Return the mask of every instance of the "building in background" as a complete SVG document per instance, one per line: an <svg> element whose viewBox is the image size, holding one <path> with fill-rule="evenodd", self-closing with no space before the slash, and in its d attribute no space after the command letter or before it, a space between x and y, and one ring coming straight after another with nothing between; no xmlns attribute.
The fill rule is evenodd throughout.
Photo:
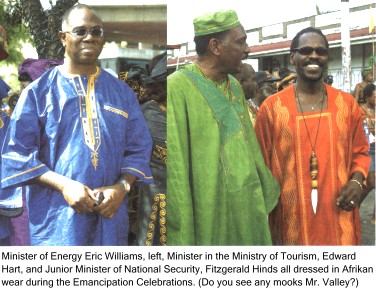
<svg viewBox="0 0 376 290"><path fill-rule="evenodd" d="M102 17L106 43L99 58L99 65L110 72L116 75L120 72L127 71L134 65L146 66L150 59L166 50L167 38L167 0L113 0L106 3L100 0L80 0L79 2L83 4L91 5ZM11 64L7 65L2 64L0 67L0 76L16 91L20 90L18 79L17 66ZM39 58L33 43L22 43L22 47L21 52L25 58ZM44 10L50 9L50 2L55 4L57 0L40 0Z"/></svg>
<svg viewBox="0 0 376 290"><path fill-rule="evenodd" d="M106 43L99 58L100 66L117 74L122 71L127 71L134 65L145 65L155 56L166 50L167 36L167 4L143 5L141 3L137 5L92 5L102 17L105 34Z"/></svg>
<svg viewBox="0 0 376 290"><path fill-rule="evenodd" d="M266 26L253 28L245 27L248 37L247 41L250 45L250 53L247 60L253 66L256 71L266 70L272 73L283 67L293 69L289 62L291 39L295 36L297 32L306 27L311 26L321 29L328 39L330 47L329 65L327 74L333 75L333 87L342 88L342 58L341 35L341 10L309 16ZM351 65L351 79L352 87L361 80L361 70L366 67L370 66L369 62L373 55L374 36L372 37L376 29L369 33L370 18L370 5L361 5L349 8L349 19L347 20L350 25ZM196 59L195 46L194 42L181 43L178 48L169 50L169 54L168 65L170 70ZM374 2L371 6L375 12L376 5Z"/></svg>

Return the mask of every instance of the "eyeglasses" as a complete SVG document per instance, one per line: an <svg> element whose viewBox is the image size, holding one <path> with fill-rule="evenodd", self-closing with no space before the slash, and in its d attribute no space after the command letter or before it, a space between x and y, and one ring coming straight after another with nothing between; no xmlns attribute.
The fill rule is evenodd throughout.
<svg viewBox="0 0 376 290"><path fill-rule="evenodd" d="M71 31L66 31L63 33L68 33L77 38L79 37L81 38L85 38L89 33L94 37L102 37L104 33L104 32L103 28L99 27L94 27L90 29L88 29L84 27L78 27L76 28L75 28Z"/></svg>
<svg viewBox="0 0 376 290"><path fill-rule="evenodd" d="M304 47L296 48L291 51L296 52L297 52L302 55L306 55L306 56L310 55L315 51L316 54L320 56L324 56L328 55L328 49L324 47L319 47L315 48L313 47L308 46Z"/></svg>

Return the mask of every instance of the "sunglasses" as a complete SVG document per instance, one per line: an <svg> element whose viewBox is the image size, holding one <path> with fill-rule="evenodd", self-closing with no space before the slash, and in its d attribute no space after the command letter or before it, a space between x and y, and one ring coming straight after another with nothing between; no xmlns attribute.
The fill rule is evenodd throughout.
<svg viewBox="0 0 376 290"><path fill-rule="evenodd" d="M316 54L320 56L327 56L328 54L328 49L323 47L320 47L316 48L307 46L305 47L296 48L291 51L296 52L297 52L302 55L306 55L306 56L310 55L315 51Z"/></svg>
<svg viewBox="0 0 376 290"><path fill-rule="evenodd" d="M104 33L104 32L103 28L99 27L95 27L90 29L88 29L84 27L79 27L75 28L71 31L66 31L63 33L68 33L77 38L80 37L80 38L84 38L89 34L90 34L94 37L102 37Z"/></svg>

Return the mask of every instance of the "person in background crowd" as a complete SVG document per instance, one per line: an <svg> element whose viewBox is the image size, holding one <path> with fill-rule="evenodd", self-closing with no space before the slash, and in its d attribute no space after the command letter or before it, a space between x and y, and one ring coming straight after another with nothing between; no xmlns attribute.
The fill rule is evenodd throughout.
<svg viewBox="0 0 376 290"><path fill-rule="evenodd" d="M280 78L272 76L268 71L259 71L255 73L255 77L254 79L257 85L256 88L256 94L255 101L258 106L260 106L267 97L276 93L277 91L276 87L276 83L280 80Z"/></svg>
<svg viewBox="0 0 376 290"><path fill-rule="evenodd" d="M368 175L366 181L366 187L365 194L363 198L365 198L370 191L374 190L375 186L375 125L375 103L376 93L375 88L376 88L375 84L368 84L363 90L363 94L367 102L361 107L366 136L367 136L370 147L368 152L371 158L371 161ZM375 210L374 210L372 219L372 223L375 224Z"/></svg>
<svg viewBox="0 0 376 290"><path fill-rule="evenodd" d="M364 69L361 74L362 76L362 81L355 86L354 91L354 96L356 100L357 100L359 105L363 105L366 101L363 95L363 90L365 86L373 82L373 75L372 70L367 68L368 69Z"/></svg>
<svg viewBox="0 0 376 290"><path fill-rule="evenodd" d="M255 75L255 71L252 66L252 65L245 63L243 63L241 72L233 75L239 82L241 84L245 97L248 110L252 124L254 125L255 123L256 118L258 109L258 105L255 103L253 99L255 99L256 95L256 89L257 85L254 79Z"/></svg>
<svg viewBox="0 0 376 290"><path fill-rule="evenodd" d="M99 15L89 5L77 4L66 11L62 18L62 31L58 33L65 50L64 65L54 67L23 90L11 120L2 154L2 187L7 188L28 184L29 190L27 198L31 233L30 239L31 245L128 245L128 215L126 206L126 196L131 186L137 179L149 183L153 181L149 164L152 141L144 118L136 97L127 85L96 65L104 43L102 21Z"/></svg>
<svg viewBox="0 0 376 290"><path fill-rule="evenodd" d="M13 230L11 224L11 220L22 213L22 201L20 187L14 190L4 189L3 190L0 185L0 245L4 246L8 246L12 244L12 239ZM5 137L6 131L8 127L11 113L11 109L7 101L8 95L11 88L0 78L0 98L2 109L0 112L0 151L2 147ZM0 24L0 62L9 56L8 51L8 47L6 37L6 33L3 27ZM0 157L0 169L2 162ZM1 178L1 172L0 174L0 180Z"/></svg>
<svg viewBox="0 0 376 290"><path fill-rule="evenodd" d="M198 59L194 63L186 65L179 70L169 75L167 83L167 132L168 148L167 179L167 237L168 245L271 245L271 238L267 220L267 216L277 203L279 192L279 187L263 160L246 107L244 94L241 86L231 74L241 73L242 59L246 59L249 49L246 41L247 36L243 27L238 19L236 12L232 10L222 10L203 15L194 19L195 42Z"/></svg>
<svg viewBox="0 0 376 290"><path fill-rule="evenodd" d="M3 99L7 97L8 96L8 92L9 92L11 88L10 87L1 77L0 80L0 95L1 99Z"/></svg>
<svg viewBox="0 0 376 290"><path fill-rule="evenodd" d="M38 59L27 58L19 65L18 70L18 79L20 82L21 87L21 91L28 85L33 81L40 77L43 73L52 67L59 65L64 62L60 60ZM10 117L16 105L19 98L20 92L13 92L7 98L6 96L3 109Z"/></svg>
<svg viewBox="0 0 376 290"><path fill-rule="evenodd" d="M2 79L0 77L0 88L1 106L1 111L7 113L8 117L10 114L8 114L9 108L7 101L8 93L11 89L9 85Z"/></svg>
<svg viewBox="0 0 376 290"><path fill-rule="evenodd" d="M15 237L15 230L11 223L23 213L22 200L22 188L20 187L13 189L4 189L0 187L0 245L5 246L17 245ZM0 150L1 150L9 124L12 109L10 106L9 99L13 94L9 97L8 96L11 89L0 77L0 100L2 105L2 109L0 112ZM6 59L9 55L7 51L7 46L5 30L0 25L0 61ZM26 230L24 234L28 238L28 231ZM2 162L0 157L0 171ZM0 173L0 181L1 179L1 172Z"/></svg>
<svg viewBox="0 0 376 290"><path fill-rule="evenodd" d="M10 234L10 227L9 222L10 222L9 218L5 217L0 214L0 246L10 246L10 242L9 238Z"/></svg>
<svg viewBox="0 0 376 290"><path fill-rule="evenodd" d="M280 80L277 84L277 91L280 91L292 84L295 83L296 79L296 73L292 71L291 71L287 68L282 68L279 70L279 74Z"/></svg>
<svg viewBox="0 0 376 290"><path fill-rule="evenodd" d="M332 86L333 82L333 77L332 75L328 75L324 77L324 83L329 85Z"/></svg>
<svg viewBox="0 0 376 290"><path fill-rule="evenodd" d="M125 82L129 85L136 95L138 100L140 100L140 99L144 93L144 88L142 85L142 81L141 77L145 75L147 75L147 73L146 69L141 66L137 65L135 65L128 71L124 71L119 73L118 76L119 79L124 81Z"/></svg>
<svg viewBox="0 0 376 290"><path fill-rule="evenodd" d="M153 140L153 145L150 164L154 180L153 184L141 184L138 202L138 245L167 245L166 230L166 184L167 148L166 132L167 130L167 105L166 101L167 97L167 53L163 53L154 57L150 62L148 66L148 74L141 77L144 92L140 99L141 107Z"/></svg>
<svg viewBox="0 0 376 290"><path fill-rule="evenodd" d="M4 202L3 191L0 186L0 246L10 246L10 235L11 233L10 228L10 218L2 213L2 210L7 208ZM2 109L0 112L0 149L3 144L2 144L5 137L6 130L8 126L9 122L9 117ZM0 100L2 104L4 99L7 97L9 90L10 92L10 88L0 77ZM0 166L1 164L1 158L0 160Z"/></svg>
<svg viewBox="0 0 376 290"><path fill-rule="evenodd" d="M25 187L18 187L13 189L0 189L0 201L4 206L5 209L2 210L3 215L9 218L8 222L10 231L9 240L11 246L26 246L30 245L29 238L29 226L27 210L25 200ZM17 101L19 97L19 93L10 93L7 98L4 99L5 103L3 110L7 116L7 120L6 124L2 129L3 134L0 139L1 141L5 140L5 133L8 127L10 118L15 107Z"/></svg>
<svg viewBox="0 0 376 290"><path fill-rule="evenodd" d="M128 200L129 226L129 234L128 239L129 245L138 245L140 241L140 225L141 225L139 213L140 194L140 187L136 181L135 186L131 186L131 190L128 195ZM118 74L118 78L128 84L135 94L140 104L140 101L145 92L142 82L142 78L148 75L146 68L140 65L134 65L127 71L123 71ZM145 245L145 243L142 244Z"/></svg>
<svg viewBox="0 0 376 290"><path fill-rule="evenodd" d="M166 224L165 214L166 192L166 167L167 159L166 136L166 115L167 105L166 101L167 53L165 52L152 58L146 66L146 69L139 65L132 66L129 71L120 72L118 76L132 88L137 96L153 140L153 145L150 165L155 183L149 184L142 184L134 186L129 194L128 211L129 209L130 222L129 245L166 245Z"/></svg>
<svg viewBox="0 0 376 290"><path fill-rule="evenodd" d="M351 95L323 83L323 75L327 68L329 55L329 45L327 39L321 30L311 27L299 31L292 40L290 50L290 63L295 66L297 77L296 83L266 99L259 109L255 129L265 161L281 185L281 196L277 206L270 215L270 223L274 245L361 245L359 208L358 208L362 195L362 184L367 175L370 159L368 152L368 144L363 130L361 113L355 99Z"/></svg>
<svg viewBox="0 0 376 290"><path fill-rule="evenodd" d="M27 58L19 65L18 70L19 80L21 84L21 90L22 90L33 81L40 77L43 73L52 67L59 65L64 62L60 60L38 59ZM12 246L25 246L30 245L29 231L29 222L26 204L26 192L28 189L28 187L23 187L16 190L21 190L23 207L22 213L19 216L13 217L10 221L12 229L10 239ZM6 102L7 102L8 107L7 113L10 117L16 106L20 94L16 92L9 95Z"/></svg>
<svg viewBox="0 0 376 290"><path fill-rule="evenodd" d="M9 116L11 116L12 112L13 112L19 98L19 93L15 92L11 93L10 93L8 97L4 99L3 104L3 111Z"/></svg>
<svg viewBox="0 0 376 290"><path fill-rule="evenodd" d="M58 65L60 65L64 62L61 60L39 59L26 58L19 66L18 69L18 80L20 81L21 85L21 90L22 90L29 84L33 81L40 77L42 74L51 68Z"/></svg>
<svg viewBox="0 0 376 290"><path fill-rule="evenodd" d="M25 246L30 245L29 236L29 223L25 197L28 188L26 187L14 189L22 196L22 203L23 201L22 210L17 207L17 212L10 213L9 208L7 214L11 217L10 222L11 233L10 238L10 245L15 246ZM18 69L19 79L22 90L30 83L41 76L45 71L54 66L55 66L63 63L59 60L37 59L28 58L21 63ZM19 92L12 92L5 100L3 110L9 117L12 114L19 98ZM13 192L11 200L16 194ZM12 194L8 193L8 197Z"/></svg>

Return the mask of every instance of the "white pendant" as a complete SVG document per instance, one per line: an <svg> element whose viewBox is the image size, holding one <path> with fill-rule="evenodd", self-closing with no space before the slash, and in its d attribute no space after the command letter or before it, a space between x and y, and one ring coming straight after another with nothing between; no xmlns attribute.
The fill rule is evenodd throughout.
<svg viewBox="0 0 376 290"><path fill-rule="evenodd" d="M311 198L312 208L315 215L316 213L316 212L318 201L318 193L317 189L312 189L311 194Z"/></svg>

